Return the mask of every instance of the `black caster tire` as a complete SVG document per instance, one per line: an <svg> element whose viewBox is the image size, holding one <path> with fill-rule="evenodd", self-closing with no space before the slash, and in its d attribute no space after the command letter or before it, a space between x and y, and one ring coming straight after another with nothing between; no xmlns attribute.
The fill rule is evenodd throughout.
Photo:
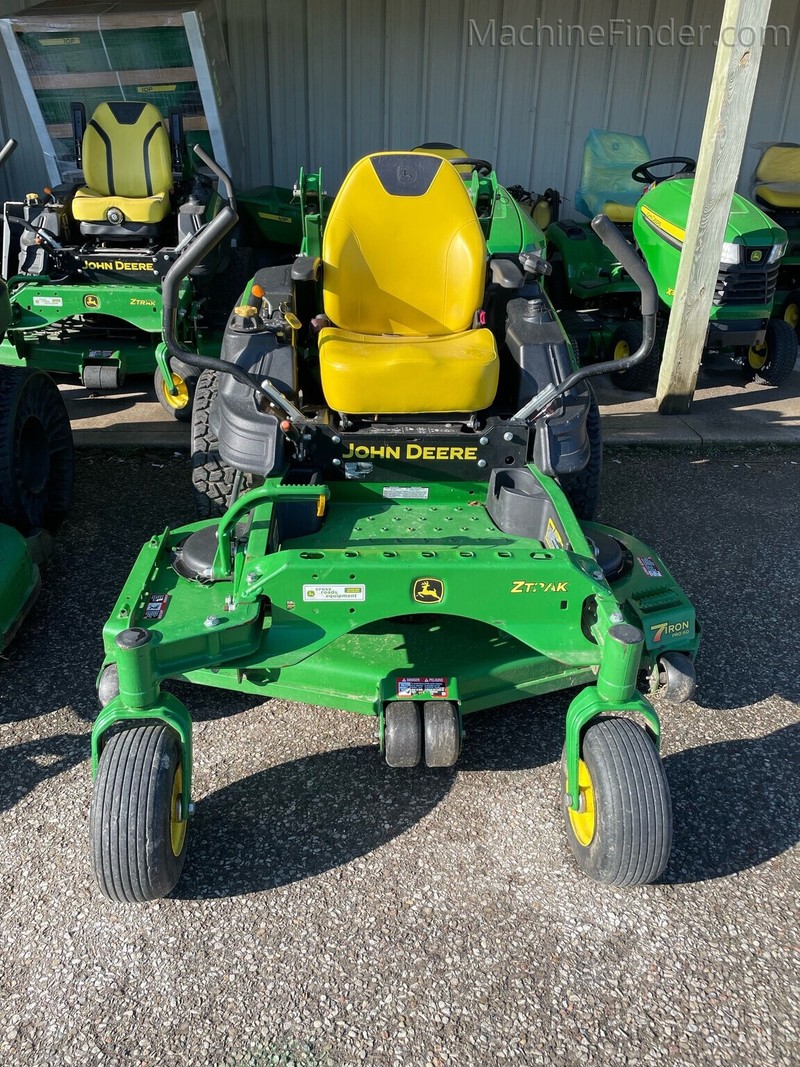
<svg viewBox="0 0 800 1067"><path fill-rule="evenodd" d="M230 506L237 474L236 469L223 461L219 452L219 442L211 424L211 415L218 393L218 371L205 369L200 375L195 388L191 431L192 487L196 516L201 519L221 517ZM252 486L252 475L242 474L239 488L244 491Z"/></svg>
<svg viewBox="0 0 800 1067"><path fill-rule="evenodd" d="M601 423L598 402L590 386L590 403L586 420L586 426L590 447L590 455L586 466L582 471L559 476L559 482L577 518L583 521L591 521L596 514L599 502L602 476L603 454Z"/></svg>
<svg viewBox="0 0 800 1067"><path fill-rule="evenodd" d="M661 359L660 348L657 341L644 361L630 369L619 372L612 371L610 376L613 383L623 391L644 391L650 388L658 376ZM621 324L613 333L609 347L608 359L620 360L634 353L642 343L643 331L641 321L629 321Z"/></svg>
<svg viewBox="0 0 800 1067"><path fill-rule="evenodd" d="M59 390L49 375L37 369L0 367L0 521L13 526L25 536L40 528L54 533L67 516L72 500L74 477L74 457L70 421Z"/></svg>
<svg viewBox="0 0 800 1067"><path fill-rule="evenodd" d="M573 813L566 800L565 761L562 757L563 805L567 835L578 865L583 872L597 882L619 886L633 886L651 883L661 875L668 861L672 839L672 813L670 793L663 765L652 741L644 729L630 719L612 717L591 722L583 734L579 775L582 811Z"/></svg>
<svg viewBox="0 0 800 1067"><path fill-rule="evenodd" d="M764 345L760 348L750 348L747 352L747 360L746 365L754 377L755 383L776 386L783 384L789 377L795 366L798 350L798 341L796 331L788 322L781 319L771 318L768 323Z"/></svg>
<svg viewBox="0 0 800 1067"><path fill-rule="evenodd" d="M422 734L420 708L414 701L396 701L387 703L384 714L384 754L386 762L391 768L405 768L417 766L422 756Z"/></svg>
<svg viewBox="0 0 800 1067"><path fill-rule="evenodd" d="M103 749L94 786L89 819L89 831L92 869L101 892L110 900L125 903L152 901L166 895L177 885L185 860L187 839L185 819L180 811L182 776L181 750L177 734L163 722L131 726L111 737Z"/></svg>
<svg viewBox="0 0 800 1067"><path fill-rule="evenodd" d="M112 663L107 665L102 670L97 685L97 693L99 702L101 707L105 707L118 696L120 692L117 663Z"/></svg>
<svg viewBox="0 0 800 1067"><path fill-rule="evenodd" d="M437 768L454 766L459 756L461 749L461 727L457 705L452 701L426 701L423 708L425 762L428 767Z"/></svg>
<svg viewBox="0 0 800 1067"><path fill-rule="evenodd" d="M696 674L693 662L687 655L674 651L667 651L658 657L657 663L658 679L658 694L666 701L671 704L681 704L692 700L696 689Z"/></svg>
<svg viewBox="0 0 800 1067"><path fill-rule="evenodd" d="M197 371L173 359L170 364L174 386L178 389L176 395L170 392L160 370L156 368L154 375L154 390L161 406L175 420L184 423L190 422L192 417L192 409L198 377Z"/></svg>

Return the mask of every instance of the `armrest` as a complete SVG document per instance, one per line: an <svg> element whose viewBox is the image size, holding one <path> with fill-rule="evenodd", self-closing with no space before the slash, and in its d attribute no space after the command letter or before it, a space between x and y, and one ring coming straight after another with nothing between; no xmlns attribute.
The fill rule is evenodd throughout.
<svg viewBox="0 0 800 1067"><path fill-rule="evenodd" d="M305 256L297 256L291 268L291 279L298 282L309 281L316 281L318 277L321 261L319 257Z"/></svg>

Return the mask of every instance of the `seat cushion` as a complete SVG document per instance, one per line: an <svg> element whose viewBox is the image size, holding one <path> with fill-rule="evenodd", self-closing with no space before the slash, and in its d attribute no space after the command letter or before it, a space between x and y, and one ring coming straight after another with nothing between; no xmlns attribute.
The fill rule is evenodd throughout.
<svg viewBox="0 0 800 1067"><path fill-rule="evenodd" d="M493 402L498 385L499 362L493 335L489 329L474 329L454 334L429 337L367 335L327 327L319 335L321 379L326 402L332 409L358 415L473 412L485 409Z"/></svg>
<svg viewBox="0 0 800 1067"><path fill-rule="evenodd" d="M776 144L766 149L756 168L754 194L759 200L774 207L793 209L800 208L800 145Z"/></svg>
<svg viewBox="0 0 800 1067"><path fill-rule="evenodd" d="M602 210L610 220L616 223L632 223L634 216L635 206L618 203L612 200L609 200L604 203Z"/></svg>
<svg viewBox="0 0 800 1067"><path fill-rule="evenodd" d="M72 204L73 217L80 222L106 222L108 209L118 208L124 214L124 221L145 224L152 224L160 222L169 214L171 205L168 193L161 193L148 197L127 197L116 195L107 196L84 185L76 191Z"/></svg>
<svg viewBox="0 0 800 1067"><path fill-rule="evenodd" d="M765 183L756 185L754 190L756 198L765 203L778 208L800 209L800 182L777 182L775 183Z"/></svg>

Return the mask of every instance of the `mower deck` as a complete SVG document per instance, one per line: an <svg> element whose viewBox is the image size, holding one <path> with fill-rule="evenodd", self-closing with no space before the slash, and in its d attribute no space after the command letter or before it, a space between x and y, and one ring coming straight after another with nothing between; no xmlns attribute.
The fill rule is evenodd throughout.
<svg viewBox="0 0 800 1067"><path fill-rule="evenodd" d="M645 634L642 661L646 667L666 647L693 652L698 642L693 610L653 551L632 537L595 524L549 523L543 540L506 534L491 521L484 503L485 485L443 484L431 486L428 500L386 500L387 486L334 483L329 487L301 487L309 502L328 499L321 529L288 540L270 550L281 524L277 509L305 506L280 500L300 487L269 486L252 492L273 496L255 507L248 535L236 547L233 570L218 581L182 577L188 552L196 570L214 567L217 523L196 523L155 537L144 547L105 630L106 659L118 659L123 683L125 653L119 646L120 634L137 627L150 638L126 689L129 704L142 706L141 696L169 677L378 715L384 703L412 692L418 678L438 679L464 713L591 680L603 660L603 632L616 621L634 624ZM585 537L619 546L619 558L607 581ZM247 497L240 502L228 527L247 507Z"/></svg>

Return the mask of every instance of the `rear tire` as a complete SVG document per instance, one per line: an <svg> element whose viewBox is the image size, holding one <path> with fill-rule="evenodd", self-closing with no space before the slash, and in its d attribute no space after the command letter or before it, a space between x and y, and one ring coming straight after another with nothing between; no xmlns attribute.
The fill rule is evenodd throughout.
<svg viewBox="0 0 800 1067"><path fill-rule="evenodd" d="M655 341L652 349L643 362L628 370L611 372L611 381L619 388L626 391L643 391L648 390L658 376L661 359L660 345ZM612 335L607 358L617 360L633 354L641 345L643 337L643 329L640 321L628 321L621 324Z"/></svg>
<svg viewBox="0 0 800 1067"><path fill-rule="evenodd" d="M46 373L37 369L0 367L0 521L16 527L24 536L40 528L54 533L65 518L71 505L74 479L74 456L70 423L64 403L56 385Z"/></svg>
<svg viewBox="0 0 800 1067"><path fill-rule="evenodd" d="M793 327L785 320L772 318L768 322L765 340L766 358L760 366L754 366L755 362L761 362L762 354L752 348L748 350L748 364L753 372L756 383L777 386L781 385L788 379L794 368L797 359L798 345L797 335Z"/></svg>
<svg viewBox="0 0 800 1067"><path fill-rule="evenodd" d="M223 515L230 505L237 471L220 458L218 440L211 424L211 413L217 397L218 387L218 371L205 369L200 375L196 384L192 414L191 444L192 460L192 488L197 517L201 519L219 517ZM241 490L248 488L252 483L252 476L242 475Z"/></svg>
<svg viewBox="0 0 800 1067"><path fill-rule="evenodd" d="M598 402L590 385L590 402L586 422L587 434L590 446L590 455L586 467L579 472L559 476L559 482L577 518L584 521L591 521L596 513L600 497L603 456L601 423Z"/></svg>
<svg viewBox="0 0 800 1067"><path fill-rule="evenodd" d="M630 719L613 717L593 721L585 730L581 745L581 812L575 813L563 799L567 836L579 867L594 881L619 886L631 886L651 883L661 875L669 859L672 837L672 814L670 794L663 765L652 741L644 729ZM565 762L562 758L562 795L566 793Z"/></svg>
<svg viewBox="0 0 800 1067"><path fill-rule="evenodd" d="M90 810L89 829L92 868L100 890L109 899L125 903L151 901L167 895L178 882L186 856L186 821L178 818L182 773L181 751L178 735L163 722L128 727L108 740L102 752Z"/></svg>

